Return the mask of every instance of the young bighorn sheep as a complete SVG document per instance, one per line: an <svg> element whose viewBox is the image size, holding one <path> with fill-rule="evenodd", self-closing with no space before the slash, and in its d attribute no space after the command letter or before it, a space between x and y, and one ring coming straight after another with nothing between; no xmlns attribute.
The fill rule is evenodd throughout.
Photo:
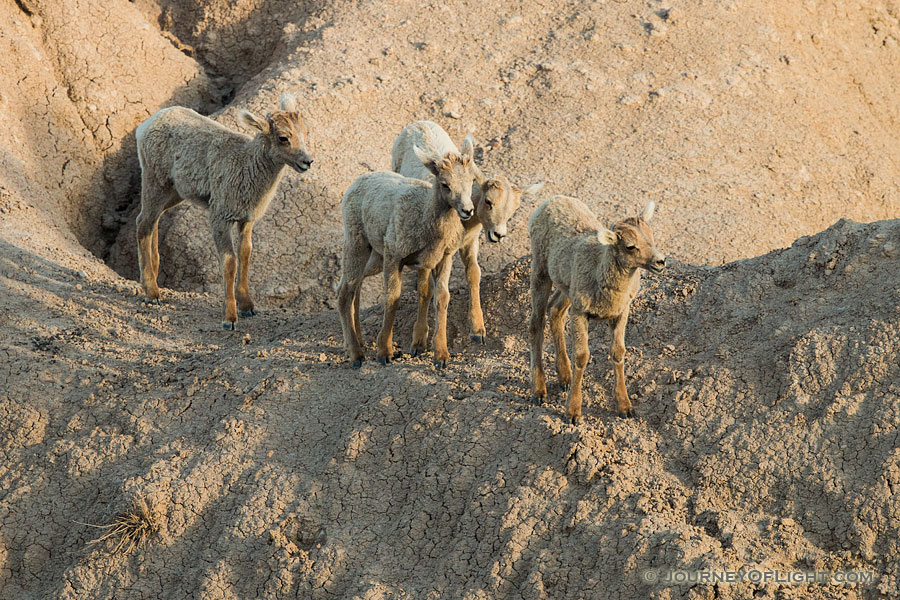
<svg viewBox="0 0 900 600"><path fill-rule="evenodd" d="M246 317L256 314L249 292L248 280L254 222L265 214L286 165L301 173L308 170L312 162L305 143L308 130L292 96L285 94L281 98L281 110L272 112L263 120L247 110L240 111L239 122L258 131L255 138L236 132L185 107L165 108L152 115L137 128L136 137L141 173L141 211L137 218L138 257L142 284L151 303L159 303L160 293L157 283L159 264L158 239L158 222L163 212L187 200L208 209L209 221L224 277L225 301L223 328L234 330L239 316ZM234 255L233 230L236 224L239 243L239 261ZM238 283L235 291L235 274L239 269Z"/></svg>
<svg viewBox="0 0 900 600"><path fill-rule="evenodd" d="M529 218L529 234L532 250L531 292L532 310L530 325L532 388L534 400L539 401L546 396L546 384L542 361L545 316L549 304L551 330L557 353L556 362L560 386L569 389L567 416L576 424L581 418L581 387L584 370L589 360L588 335L588 319L593 318L608 320L613 336L610 357L616 372L615 397L621 417L633 417L633 409L627 393L624 374L624 334L631 303L640 286L640 268L660 273L665 267L666 259L655 247L652 230L648 224L654 212L654 202L650 202L639 216L619 221L611 231L605 229L585 205L574 198L557 196L540 205ZM574 377L566 350L563 319L571 306L573 310L572 323L575 352Z"/></svg>
<svg viewBox="0 0 900 600"><path fill-rule="evenodd" d="M474 213L471 195L475 172L471 146L466 146L462 154L430 155L414 147L416 155L434 177L434 183L406 177L392 172L375 172L362 175L349 187L342 200L344 238L341 279L338 290L338 302L345 347L354 368L360 367L364 358L359 318L360 286L367 273L375 273L380 262L385 286L384 321L377 343L377 357L381 364L389 363L392 356L392 330L401 291L400 270L406 265L420 270L419 307L428 302L421 281L429 281L433 270L437 286L436 332L433 341L435 366L442 369L450 358L446 342L446 320L449 297L448 285L453 254L460 245L463 234L462 220L470 219ZM424 345L425 332L415 329L413 345Z"/></svg>
<svg viewBox="0 0 900 600"><path fill-rule="evenodd" d="M459 248L460 257L464 266L470 296L469 317L472 330L471 339L484 344L486 332L480 300L480 287L481 271L478 261L481 231L485 230L488 241L498 243L507 235L509 220L520 204L523 197L539 192L544 186L543 182L520 188L501 175L487 180L476 166L476 180L473 186L472 195L477 218L464 222L465 232ZM404 127L392 145L392 170L405 176L426 180L433 180L431 175L416 156L413 148L418 147L433 155L459 152L444 129L432 121L418 121ZM428 301L420 306L415 329L425 332L418 345L413 344L411 355L422 352L427 334L427 321ZM469 133L463 141L463 148L474 147L474 138ZM419 287L424 288L430 298L430 282L420 280Z"/></svg>

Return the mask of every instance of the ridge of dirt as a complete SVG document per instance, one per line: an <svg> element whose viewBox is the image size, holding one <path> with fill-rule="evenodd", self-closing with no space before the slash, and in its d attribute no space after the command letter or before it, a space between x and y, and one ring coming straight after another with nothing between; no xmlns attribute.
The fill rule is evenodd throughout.
<svg viewBox="0 0 900 600"><path fill-rule="evenodd" d="M346 366L335 313L306 316L280 309L246 322L238 336L221 331L207 317L219 309L216 295L176 293L161 308L143 305L134 283L80 274L7 244L0 255L0 300L5 460L0 463L0 597L27 598L140 597L259 598L584 597L629 598L710 597L711 587L649 587L639 579L643 568L736 569L744 565L801 570L864 569L878 574L872 586L741 584L715 587L716 597L897 598L898 528L900 355L893 341L900 332L900 288L883 277L900 269L900 220L864 225L843 220L822 234L798 240L791 248L715 268L676 263L665 276L646 281L628 330L627 380L640 418L621 421L613 413L604 327L592 327L585 426L568 426L559 394L539 408L528 403L527 259L484 280L490 343L485 347L467 345L463 290L453 290L452 365L444 372L434 372L429 360L404 358L385 368L368 361L359 372ZM104 523L140 496L150 497L162 515L159 536L129 557L83 547L95 531L78 523ZM397 343L407 343L414 305L405 295ZM375 334L377 309L363 313L368 338Z"/></svg>
<svg viewBox="0 0 900 600"><path fill-rule="evenodd" d="M230 103L238 89L271 62L276 61L285 50L283 42L288 39L292 44L302 43L294 33L307 28L309 22L326 22L330 13L340 10L342 3L305 0L301 2L281 2L269 0L256 0L237 4L211 0L196 2L181 0L137 0L135 4L150 23L155 24L163 35L182 51L202 64L216 91L218 109Z"/></svg>
<svg viewBox="0 0 900 600"><path fill-rule="evenodd" d="M101 257L120 229L123 210L130 210L137 182L133 132L136 126L154 110L170 103L200 108L205 102L206 79L201 69L148 27L138 11L125 2L112 7L96 0L79 0L65 3L28 0L17 5L8 2L0 10L0 41L6 61L0 77L3 92L0 101L0 184L4 217L41 236L48 224L74 234L81 245Z"/></svg>

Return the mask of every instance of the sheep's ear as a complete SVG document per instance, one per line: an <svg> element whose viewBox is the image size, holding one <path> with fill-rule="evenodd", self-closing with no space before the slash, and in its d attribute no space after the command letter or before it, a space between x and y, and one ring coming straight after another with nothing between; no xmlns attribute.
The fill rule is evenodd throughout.
<svg viewBox="0 0 900 600"><path fill-rule="evenodd" d="M483 186L486 182L488 180L477 164L473 162L474 169L475 175L475 181L479 186Z"/></svg>
<svg viewBox="0 0 900 600"><path fill-rule="evenodd" d="M286 92L281 94L280 99L280 104L281 110L288 112L298 112L296 97L292 94Z"/></svg>
<svg viewBox="0 0 900 600"><path fill-rule="evenodd" d="M640 216L645 222L649 222L652 218L654 214L655 210L655 201L650 201L645 208L641 213Z"/></svg>
<svg viewBox="0 0 900 600"><path fill-rule="evenodd" d="M603 230L598 232L598 238L600 242L609 245L615 245L618 241L619 237L617 232L609 230Z"/></svg>
<svg viewBox="0 0 900 600"><path fill-rule="evenodd" d="M269 133L270 130L268 122L258 117L248 110L241 110L238 116L238 120L244 127L256 129L263 133Z"/></svg>
<svg viewBox="0 0 900 600"><path fill-rule="evenodd" d="M427 154L417 146L413 146L413 149L416 155L422 163L430 172L436 176L438 175L438 171L435 163L435 159Z"/></svg>
<svg viewBox="0 0 900 600"><path fill-rule="evenodd" d="M474 153L475 143L474 138L472 134L468 134L464 137L461 149L461 156L467 157L471 160L475 159L474 158Z"/></svg>
<svg viewBox="0 0 900 600"><path fill-rule="evenodd" d="M540 192L546 186L544 181L534 184L528 185L522 188L522 192L523 196L533 195Z"/></svg>

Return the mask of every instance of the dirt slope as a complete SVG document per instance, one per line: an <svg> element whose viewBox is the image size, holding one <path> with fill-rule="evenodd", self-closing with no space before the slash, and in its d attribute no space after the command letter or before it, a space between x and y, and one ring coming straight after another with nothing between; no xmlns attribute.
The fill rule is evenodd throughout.
<svg viewBox="0 0 900 600"><path fill-rule="evenodd" d="M146 307L119 279L85 277L6 245L0 272L3 323L5 458L0 469L2 598L279 597L643 598L704 597L863 598L896 597L898 554L898 426L900 289L883 276L900 270L900 220L866 226L844 221L820 235L800 240L790 249L716 268L676 265L665 277L648 283L628 332L630 388L641 418L623 421L613 415L604 330L595 325L587 384L587 423L578 429L565 423L561 397L542 407L529 405L525 337L527 263L521 260L485 282L490 331L489 346L470 348L455 334L453 364L437 374L426 360L406 359L384 369L370 362L359 372L344 363L334 313L305 317L276 310L246 323L242 337L219 331L206 317L219 307L216 296L178 293L162 308ZM742 585L686 588L648 587L639 576L647 567L736 568L746 565L788 569L863 568L881 577L873 587ZM143 494L153 499L162 527L148 545L126 557L110 554L111 545L82 549L98 532L83 523L104 524ZM398 341L407 342L413 299L406 297ZM453 298L453 320L464 333L462 297ZM370 337L379 315L372 309L363 318Z"/></svg>
<svg viewBox="0 0 900 600"><path fill-rule="evenodd" d="M900 282L900 220L862 224L838 218L897 219L897 111L892 74L898 71L899 12L896 2L594 2L316 3L147 0L108 3L19 0L0 9L0 255L0 599L105 598L731 598L877 599L900 597L900 404ZM570 427L556 386L543 407L528 403L526 231L529 203L515 216L510 243L485 248L483 296L489 339L487 347L468 345L464 290L454 289L449 327L453 364L438 374L427 357L351 371L343 358L337 315L330 309L338 270L339 197L359 172L388 166L390 144L399 128L416 118L439 119L456 139L474 129L485 169L524 183L551 178L549 192L579 195L610 221L657 199L657 239L677 259L665 276L647 280L628 331L628 379L639 418L622 421L613 414L605 328L594 324L583 427ZM303 177L289 172L270 212L256 227L253 287L266 310L233 333L218 328L221 297L203 215L190 207L171 212L162 228L163 283L171 288L162 307L145 306L131 275L137 175L130 138L137 123L161 106L177 102L207 111L236 95L215 117L231 125L240 107L266 113L285 89L299 93L313 127L314 169ZM872 585L648 585L645 569L735 569L747 566L788 570L862 569L876 574ZM130 554L114 553L117 538L88 547L119 514L146 496L159 529ZM408 344L414 309L408 285L395 339ZM368 340L378 331L380 310L362 314Z"/></svg>
<svg viewBox="0 0 900 600"><path fill-rule="evenodd" d="M63 2L25 0L0 6L0 46L5 63L0 75L0 131L0 207L6 219L14 217L19 226L58 244L61 238L74 233L81 245L101 256L129 213L139 180L133 140L133 129L156 109L169 104L181 104L200 109L209 108L206 77L201 67L162 38L129 3L110 4L93 0ZM61 228L48 235L47 226Z"/></svg>
<svg viewBox="0 0 900 600"><path fill-rule="evenodd" d="M7 245L2 266L5 371L6 459L1 475L4 597L140 597L429 597L707 597L712 588L672 590L647 587L638 576L646 567L735 568L745 564L804 569L866 568L881 575L878 590L892 596L898 576L898 457L900 362L894 340L900 331L900 289L883 281L900 267L900 221L864 226L844 221L820 235L799 240L791 249L715 269L677 264L664 279L651 281L637 306L628 336L630 388L642 417L624 422L612 415L604 330L595 325L587 387L587 424L579 429L565 424L561 398L539 408L527 404L527 354L524 341L527 263L521 260L485 283L492 328L487 348L467 348L454 336L455 359L448 372L435 374L427 360L405 360L385 369L369 363L357 373L344 364L334 313L310 317L276 311L248 323L242 339L206 325L218 298L179 293L161 309L149 309L118 280L86 278ZM162 516L158 537L131 557L111 556L107 548L81 549L97 532L81 523L105 523L140 495L149 495ZM754 589L770 597L879 598L875 588L742 586L718 587L721 598L746 598ZM406 340L413 306L407 297L400 340ZM462 298L456 297L452 321L464 328ZM371 335L377 310L363 319Z"/></svg>
<svg viewBox="0 0 900 600"><path fill-rule="evenodd" d="M270 111L282 90L297 91L311 123L315 168L302 177L290 172L268 215L257 227L256 289L277 303L311 311L332 308L340 237L339 200L349 183L368 168L389 168L389 147L400 128L417 118L437 119L458 140L471 129L483 147L486 171L504 173L520 183L551 179L547 192L582 197L609 221L653 198L660 202L660 237L678 258L700 264L718 264L788 245L798 236L817 232L843 217L867 220L897 217L898 111L889 74L900 70L898 11L893 1L777 3L763 1L686 3L569 1L550 2L367 3L286 14L280 27L260 27L253 36L272 61L237 91L236 101L219 118L232 125L240 107ZM164 221L162 280L180 291L220 288L208 234L196 231L203 214L185 207ZM524 223L538 199L524 206L514 220L509 241L484 250L484 264L489 273L528 253ZM109 257L111 266L130 277L135 275L133 228L129 223ZM237 30L241 21L207 1L196 31ZM268 2L259 19L268 20L279 3Z"/></svg>

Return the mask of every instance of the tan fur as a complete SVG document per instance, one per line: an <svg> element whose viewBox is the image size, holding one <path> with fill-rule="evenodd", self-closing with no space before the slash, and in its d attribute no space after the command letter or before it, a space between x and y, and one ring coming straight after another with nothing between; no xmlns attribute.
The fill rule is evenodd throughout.
<svg viewBox="0 0 900 600"><path fill-rule="evenodd" d="M307 129L292 96L285 94L281 100L282 109L262 119L247 111L240 111L239 122L260 132L253 138L234 131L187 108L171 107L158 111L137 128L136 137L142 180L141 211L137 218L138 253L142 284L151 302L159 303L160 294L157 282L159 262L158 243L158 220L165 211L187 200L207 208L211 227L223 274L226 294L223 327L234 330L239 309L242 317L256 314L249 293L248 278L252 241L252 224L264 214L275 192L285 166L290 166L299 172L307 171L312 161L305 144ZM235 240L239 247L239 261L234 254ZM235 299L235 272L239 278ZM233 239L236 224L238 238Z"/></svg>
<svg viewBox="0 0 900 600"><path fill-rule="evenodd" d="M449 299L448 285L453 254L460 245L464 230L460 217L473 215L471 189L475 174L471 154L446 153L442 155L430 154L414 147L414 153L431 174L434 183L383 171L364 174L351 185L342 199L344 238L341 279L338 290L338 302L345 348L354 367L360 366L364 358L359 320L359 290L364 277L382 270L385 284L384 320L377 344L377 356L382 365L390 362L393 352L392 331L401 289L400 270L405 266L415 267L420 273L419 300L421 305L426 293L430 297L430 278L433 272L437 289L436 331L433 342L435 364L441 369L449 359L446 338L446 316ZM418 323L413 340L413 349L424 349L425 341Z"/></svg>
<svg viewBox="0 0 900 600"><path fill-rule="evenodd" d="M459 248L460 256L465 269L470 298L469 315L472 339L483 343L486 332L480 300L480 285L481 273L478 258L482 229L489 242L500 242L508 233L508 221L520 204L523 196L536 193L543 188L543 182L520 188L501 175L492 179L485 179L476 165L476 178L472 193L477 218L464 222L465 234ZM392 147L392 169L400 174L425 180L433 180L432 176L417 158L412 148L419 147L436 155L459 152L445 131L436 123L429 121L417 121L404 128L395 140ZM427 338L427 318L428 302L421 303L416 326ZM463 149L474 148L474 139L469 133L463 141ZM419 289L427 289L421 281ZM413 352L420 350L414 347Z"/></svg>
<svg viewBox="0 0 900 600"><path fill-rule="evenodd" d="M656 248L649 222L655 206L650 202L640 216L619 221L611 231L605 229L586 206L575 198L557 196L541 204L529 218L529 234L532 251L531 289L532 311L530 326L532 389L535 400L546 397L546 381L543 369L542 352L545 317L549 307L552 334L557 353L557 368L560 385L569 388L567 416L575 423L581 418L581 388L583 373L589 359L588 338L588 318L607 320L612 328L613 338L610 354L616 373L615 399L621 416L632 416L633 410L626 389L624 375L624 334L631 303L639 288L641 268L658 271L665 266L665 258ZM564 318L571 307L572 313L572 330L576 355L573 373L565 347Z"/></svg>

